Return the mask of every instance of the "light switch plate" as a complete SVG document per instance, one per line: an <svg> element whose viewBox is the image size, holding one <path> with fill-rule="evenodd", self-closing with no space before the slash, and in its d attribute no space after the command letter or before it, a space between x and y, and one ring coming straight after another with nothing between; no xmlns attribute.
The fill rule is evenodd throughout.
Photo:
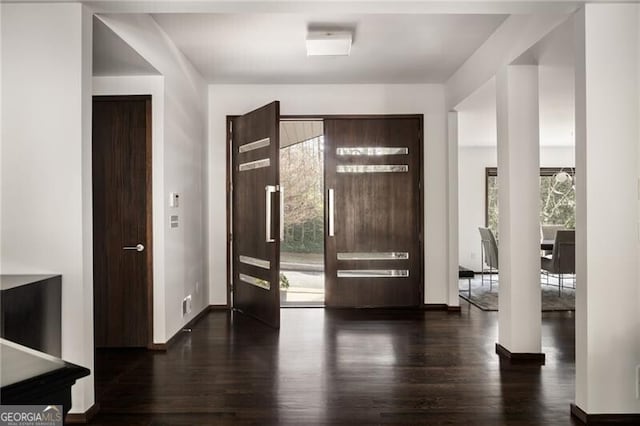
<svg viewBox="0 0 640 426"><path fill-rule="evenodd" d="M170 218L170 227L173 228L177 228L179 225L179 217L176 215L172 215Z"/></svg>

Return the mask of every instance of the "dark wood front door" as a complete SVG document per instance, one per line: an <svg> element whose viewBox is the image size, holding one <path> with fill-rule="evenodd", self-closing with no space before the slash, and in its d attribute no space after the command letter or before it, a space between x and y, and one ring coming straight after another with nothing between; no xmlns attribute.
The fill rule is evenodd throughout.
<svg viewBox="0 0 640 426"><path fill-rule="evenodd" d="M92 148L93 182L93 239L95 347L146 347L152 343L152 301L151 169L151 100L150 96L108 97L98 96L93 98L93 125Z"/></svg>
<svg viewBox="0 0 640 426"><path fill-rule="evenodd" d="M330 307L396 307L419 306L422 302L422 256L421 241L422 219L421 195L422 119L417 117L398 117L325 119L325 180L327 215L325 223L326 305Z"/></svg>
<svg viewBox="0 0 640 426"><path fill-rule="evenodd" d="M279 164L279 102L276 101L243 116L234 118L232 122L232 154L233 170L232 179L233 191L232 216L233 228L232 235L233 257L233 305L235 309L277 328L280 323L280 294L279 287L280 233Z"/></svg>

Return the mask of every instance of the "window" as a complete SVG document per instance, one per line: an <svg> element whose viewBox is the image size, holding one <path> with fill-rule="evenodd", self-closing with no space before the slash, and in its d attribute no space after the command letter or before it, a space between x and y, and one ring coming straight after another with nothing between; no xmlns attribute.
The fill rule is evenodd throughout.
<svg viewBox="0 0 640 426"><path fill-rule="evenodd" d="M560 224L570 229L575 227L575 169L568 167L561 168L540 168L540 224ZM498 225L498 200L497 167L487 167L486 175L485 225L497 235Z"/></svg>

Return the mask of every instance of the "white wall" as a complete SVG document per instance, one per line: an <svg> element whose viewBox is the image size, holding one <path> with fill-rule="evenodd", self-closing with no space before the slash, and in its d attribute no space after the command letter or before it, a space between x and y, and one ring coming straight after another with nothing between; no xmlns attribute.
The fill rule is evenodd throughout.
<svg viewBox="0 0 640 426"><path fill-rule="evenodd" d="M425 140L424 160L425 198L425 303L447 303L447 160L446 115L444 104L444 87L439 85L209 85L209 192L210 200L209 265L210 304L226 304L226 187L226 116L243 114L277 99L281 102L281 114L403 114L424 114Z"/></svg>
<svg viewBox="0 0 640 426"><path fill-rule="evenodd" d="M153 272L153 343L162 343L167 341L165 310L165 289L164 270L165 266L164 255L165 208L164 197L165 192L164 183L164 76L127 76L105 77L93 77L93 95L152 95L152 174L153 236L153 251L154 255Z"/></svg>
<svg viewBox="0 0 640 426"><path fill-rule="evenodd" d="M480 239L478 227L485 226L485 167L497 167L497 147L460 147L458 155L459 160L458 177L459 198L458 196L459 212L459 261L460 265L475 271L481 271L481 260ZM460 121L463 118L459 116Z"/></svg>
<svg viewBox="0 0 640 426"><path fill-rule="evenodd" d="M575 84L574 79L575 67L573 39L574 31L574 19L569 19L550 34L537 47L536 52L539 76L540 132L541 143L553 146L575 145L574 131L575 127Z"/></svg>
<svg viewBox="0 0 640 426"><path fill-rule="evenodd" d="M1 265L3 273L57 273L63 276L62 301L62 358L93 370L93 328L91 186L91 15L81 4L2 4L2 31L0 39L2 44L2 130L1 186L2 202ZM73 412L84 411L94 403L93 375L79 381L72 389Z"/></svg>
<svg viewBox="0 0 640 426"><path fill-rule="evenodd" d="M205 278L207 273L205 237L206 225L204 220L206 205L205 174L207 88L201 76L149 15L99 15L100 19L115 33L134 49L162 75L164 80L164 108L161 158L154 157L154 161L162 161L162 165L153 169L162 172L163 176L154 175L154 185L160 186L157 191L164 191L161 195L154 191L154 236L164 248L154 244L154 285L159 291L164 284L164 306L159 307L164 314L165 330L163 337L154 332L154 339L164 342L176 333L199 312L208 305L209 298ZM193 295L193 309L190 315L182 316L182 299L189 294ZM169 192L180 193L180 207L169 208ZM178 228L169 228L170 215L179 215L180 224ZM154 297L154 308L163 301Z"/></svg>
<svg viewBox="0 0 640 426"><path fill-rule="evenodd" d="M478 227L485 226L485 168L490 167L497 167L497 147L477 147L461 146L459 150L459 251L460 265L477 271L481 270L480 240ZM575 164L574 147L540 147L540 167L573 167Z"/></svg>

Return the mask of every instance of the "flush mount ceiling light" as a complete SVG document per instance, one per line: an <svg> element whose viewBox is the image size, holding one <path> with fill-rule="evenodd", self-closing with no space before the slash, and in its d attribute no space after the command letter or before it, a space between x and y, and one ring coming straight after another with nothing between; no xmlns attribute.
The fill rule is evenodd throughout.
<svg viewBox="0 0 640 426"><path fill-rule="evenodd" d="M348 56L350 53L352 41L352 33L345 31L309 31L306 41L307 56Z"/></svg>

